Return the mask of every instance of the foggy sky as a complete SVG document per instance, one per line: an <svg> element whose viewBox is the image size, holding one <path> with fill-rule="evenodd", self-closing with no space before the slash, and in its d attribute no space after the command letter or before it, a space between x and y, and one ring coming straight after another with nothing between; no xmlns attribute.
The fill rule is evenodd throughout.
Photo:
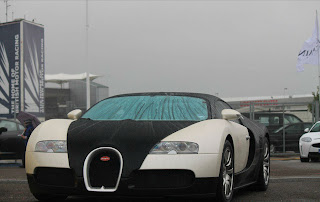
<svg viewBox="0 0 320 202"><path fill-rule="evenodd" d="M91 73L103 75L103 83L109 86L111 95L123 93L158 91L175 91L198 92L213 94L218 93L220 97L237 97L283 95L284 88L288 88L285 94L309 94L315 90L318 83L318 66L305 65L305 71L299 74L296 70L297 55L301 48L304 41L311 36L314 26L316 9L320 9L320 1L213 1L134 1L90 1L89 3L89 64ZM80 73L88 71L85 64L85 1L42 1L14 0L9 10L9 20L14 10L14 18L34 19L45 26L46 74L64 73ZM4 8L4 3L0 1L0 18L1 22L5 21Z"/></svg>

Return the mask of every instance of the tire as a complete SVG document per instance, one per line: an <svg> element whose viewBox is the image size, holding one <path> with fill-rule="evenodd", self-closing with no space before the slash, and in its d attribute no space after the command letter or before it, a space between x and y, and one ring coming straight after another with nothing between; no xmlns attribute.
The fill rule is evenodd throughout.
<svg viewBox="0 0 320 202"><path fill-rule="evenodd" d="M319 159L317 158L310 158L311 160L311 162L318 162Z"/></svg>
<svg viewBox="0 0 320 202"><path fill-rule="evenodd" d="M303 162L309 162L309 158L304 158L300 156L300 161Z"/></svg>
<svg viewBox="0 0 320 202"><path fill-rule="evenodd" d="M68 196L63 195L59 195L43 194L38 194L32 193L35 198L40 201L64 201Z"/></svg>
<svg viewBox="0 0 320 202"><path fill-rule="evenodd" d="M234 157L233 148L231 144L228 140L226 140L223 151L222 156L220 169L219 180L218 179L217 195L218 201L225 202L230 202L232 199L233 194L234 190L233 191L234 177Z"/></svg>
<svg viewBox="0 0 320 202"><path fill-rule="evenodd" d="M25 168L25 151L24 151L21 156L22 162L22 163L21 167L24 168Z"/></svg>
<svg viewBox="0 0 320 202"><path fill-rule="evenodd" d="M257 190L260 191L266 191L268 187L269 183L270 173L270 157L269 142L267 138L265 136L264 138L264 142L263 155L263 159L260 164L259 167L260 172L259 173L258 179L256 185Z"/></svg>

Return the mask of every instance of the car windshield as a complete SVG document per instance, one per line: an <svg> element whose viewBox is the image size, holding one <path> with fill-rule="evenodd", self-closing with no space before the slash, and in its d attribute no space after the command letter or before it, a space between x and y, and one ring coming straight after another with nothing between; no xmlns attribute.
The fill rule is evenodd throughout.
<svg viewBox="0 0 320 202"><path fill-rule="evenodd" d="M320 132L320 123L316 123L312 128L310 131L311 132Z"/></svg>
<svg viewBox="0 0 320 202"><path fill-rule="evenodd" d="M199 98L184 96L168 96L163 95L159 96L130 96L118 97L106 99L98 103L86 112L81 118L88 118L94 120L124 120L128 119L135 120L169 120L167 121L175 120L198 121L208 119L208 111L207 102L204 100Z"/></svg>

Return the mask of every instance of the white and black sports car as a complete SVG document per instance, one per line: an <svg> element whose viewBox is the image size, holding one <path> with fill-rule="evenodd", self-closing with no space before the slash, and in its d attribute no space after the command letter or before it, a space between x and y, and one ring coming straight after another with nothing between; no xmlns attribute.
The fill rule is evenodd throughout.
<svg viewBox="0 0 320 202"><path fill-rule="evenodd" d="M26 170L30 189L32 193L38 200L61 199L71 195L91 195L117 197L122 196L156 197L187 196L197 197L202 196L217 196L220 201L231 201L234 190L251 184L262 190L267 190L270 172L269 135L265 127L244 117L219 98L207 94L185 93L140 93L114 96L106 99L96 104L81 116L81 110L75 110L69 113L68 117L74 120L48 120L37 127L32 134L27 147L26 158Z"/></svg>

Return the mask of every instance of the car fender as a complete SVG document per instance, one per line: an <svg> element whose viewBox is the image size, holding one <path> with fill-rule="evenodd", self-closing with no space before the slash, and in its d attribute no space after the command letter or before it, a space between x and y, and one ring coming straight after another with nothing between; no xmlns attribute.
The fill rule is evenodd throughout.
<svg viewBox="0 0 320 202"><path fill-rule="evenodd" d="M248 131L245 127L233 122L221 119L211 119L209 120L202 121L185 128L174 133L163 139L162 141L179 141L194 142L199 145L199 150L198 155L215 154L216 158L214 162L206 162L209 163L214 164L214 176L218 173L220 169L220 165L224 144L228 135L230 135L232 138L234 146L235 162L235 172L239 172L244 169L247 162L248 153L249 145L243 145L244 141L239 140L247 135L248 135ZM167 165L161 163L160 157L166 154L157 155L155 159L153 154L149 154L142 165L141 169L156 169L153 165ZM168 159L164 157L164 162ZM181 154L183 155L187 156L189 154ZM159 167L159 169L165 169L160 167ZM194 155L191 157L196 158Z"/></svg>
<svg viewBox="0 0 320 202"><path fill-rule="evenodd" d="M51 119L40 124L33 132L30 137L27 145L26 154L26 163L25 168L27 174L34 174L35 168L40 167L45 167L66 168L70 168L68 158L68 153L53 153L39 152L35 152L35 149L37 142L47 140L67 140L67 134L69 126L73 120L63 119Z"/></svg>
<svg viewBox="0 0 320 202"><path fill-rule="evenodd" d="M67 140L67 135L68 129L70 125L74 120L64 119L51 119L40 124L32 133L29 139L26 151L30 151L31 152L35 150L36 143L40 141L49 140Z"/></svg>

